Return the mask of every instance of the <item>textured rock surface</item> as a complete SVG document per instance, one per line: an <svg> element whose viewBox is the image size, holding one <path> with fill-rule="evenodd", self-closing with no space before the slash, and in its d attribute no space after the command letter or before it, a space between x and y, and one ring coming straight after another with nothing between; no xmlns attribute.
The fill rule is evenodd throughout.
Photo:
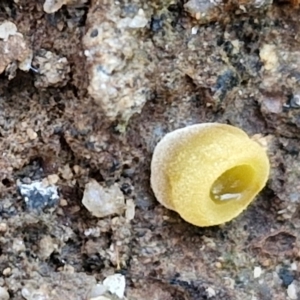
<svg viewBox="0 0 300 300"><path fill-rule="evenodd" d="M98 105L99 104L108 118L114 121L119 115L126 122L135 112L140 112L147 99L149 81L147 75L149 76L149 67L150 63L142 37L143 33L143 27L147 26L148 20L142 8L138 9L138 6L133 4L126 14L126 10L122 10L118 3L112 2L105 4L100 1L94 4L95 9L91 10L87 17L88 30L83 40L84 47L88 65L89 83L88 91Z"/></svg>
<svg viewBox="0 0 300 300"><path fill-rule="evenodd" d="M32 48L34 58L43 49L68 60L70 71L59 88L51 86L37 88L34 84L38 76L34 70L27 72L17 70L17 64L11 62L0 80L0 231L1 251L0 256L1 286L8 291L11 299L22 299L22 289L26 287L30 294L41 293L44 298L56 299L50 292L57 293L59 299L85 299L89 285L94 286L108 276L120 271L126 278L125 296L129 299L209 299L287 299L287 287L294 281L293 297L298 292L299 274L299 193L299 65L299 14L296 1L281 1L256 8L249 1L228 1L225 6L220 6L217 20L201 25L201 19L187 11L180 1L109 1L69 2L54 13L44 13L43 1L19 0L15 1L0 1L0 17L13 23L24 38L17 43L26 42L26 49ZM268 149L272 167L270 179L266 189L247 211L234 221L222 226L203 229L186 224L175 214L163 208L155 201L149 185L149 170L151 157L154 147L164 134L180 127L200 122L222 122L237 126L260 139ZM133 200L135 205L134 220L125 215L99 219L92 216L81 203L85 185L93 178L103 186L118 184L126 201ZM58 186L60 198L55 209L36 214L27 210L16 186L17 181L26 184L46 180ZM91 90L93 63L99 64L102 54L120 63L108 77L118 93L115 98L103 91L103 103L96 87ZM96 44L87 49L86 42L92 43L93 26L99 30L103 43L98 49ZM278 60L270 70L265 69L270 48ZM258 265L263 270L259 278L254 278L253 271ZM15 58L20 48L14 47L8 55ZM94 49L96 56L86 56L85 50ZM146 89L146 97L140 95L140 88ZM57 60L50 60L55 71ZM95 90L95 99L88 93ZM125 128L122 118L129 122ZM8 44L2 39L2 47ZM111 54L102 51L109 49Z"/></svg>

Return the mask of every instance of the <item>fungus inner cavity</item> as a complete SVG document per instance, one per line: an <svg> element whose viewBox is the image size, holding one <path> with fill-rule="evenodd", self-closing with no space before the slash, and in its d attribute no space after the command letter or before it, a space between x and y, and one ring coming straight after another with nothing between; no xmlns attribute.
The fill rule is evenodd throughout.
<svg viewBox="0 0 300 300"><path fill-rule="evenodd" d="M213 201L218 204L224 203L231 200L241 200L244 194L250 190L251 190L251 185L254 179L255 175L255 171L251 166L247 165L241 165L232 168L226 171L219 177L216 180L213 184L210 191L210 196Z"/></svg>

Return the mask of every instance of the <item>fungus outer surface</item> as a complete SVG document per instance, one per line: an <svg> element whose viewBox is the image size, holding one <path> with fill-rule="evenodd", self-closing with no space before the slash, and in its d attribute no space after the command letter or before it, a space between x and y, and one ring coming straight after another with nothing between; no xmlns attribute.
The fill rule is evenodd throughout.
<svg viewBox="0 0 300 300"><path fill-rule="evenodd" d="M158 201L166 207L175 211L186 221L198 226L211 226L228 222L240 214L254 199L266 184L269 174L269 161L265 150L257 143L249 138L247 134L240 129L230 125L214 123L205 123L190 126L176 130L168 134L159 142L154 151L151 166L151 186Z"/></svg>

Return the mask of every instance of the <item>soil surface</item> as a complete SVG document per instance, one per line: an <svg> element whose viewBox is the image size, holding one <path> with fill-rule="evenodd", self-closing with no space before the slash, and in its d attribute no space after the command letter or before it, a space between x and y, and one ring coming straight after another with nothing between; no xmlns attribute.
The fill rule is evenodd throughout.
<svg viewBox="0 0 300 300"><path fill-rule="evenodd" d="M43 7L45 1L27 0L0 2L0 21L14 23L17 31L6 37L0 34L0 61L4 64L0 82L0 292L0 299L92 299L90 289L109 275L120 273L126 277L125 297L130 300L213 299L263 300L300 299L300 161L299 157L300 129L300 29L298 3L277 0L273 3L241 1L209 2L201 1L107 1L103 0L81 1L46 1L50 7ZM205 122L219 122L237 126L264 143L268 150L271 164L271 175L266 187L246 211L229 223L211 228L199 228L185 222L175 213L161 206L155 199L149 183L151 158L155 145L168 132L188 125ZM92 178L107 189L117 184L129 204L132 199L135 206L134 219L122 213L101 218L94 217L81 203L85 187ZM56 187L59 195L47 198L22 193L22 187L42 181ZM105 299L118 299L108 294Z"/></svg>

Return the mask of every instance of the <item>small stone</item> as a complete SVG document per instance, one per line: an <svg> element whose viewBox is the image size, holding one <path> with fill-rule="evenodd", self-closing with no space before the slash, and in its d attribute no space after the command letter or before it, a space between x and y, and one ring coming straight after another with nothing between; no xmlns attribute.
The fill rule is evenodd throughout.
<svg viewBox="0 0 300 300"><path fill-rule="evenodd" d="M39 210L43 209L47 207L51 207L55 206L58 202L59 198L57 188L56 186L44 184L43 182L39 181L34 181L33 183L27 184L18 183L18 187L20 192L26 203L27 209L32 210Z"/></svg>
<svg viewBox="0 0 300 300"><path fill-rule="evenodd" d="M216 296L216 292L215 291L212 287L208 287L206 290L208 299L209 298L214 297Z"/></svg>
<svg viewBox="0 0 300 300"><path fill-rule="evenodd" d="M192 16L201 24L204 24L213 21L217 19L218 15L217 10L218 12L218 0L214 1L204 0L189 0L191 1L187 1L184 5L184 9Z"/></svg>
<svg viewBox="0 0 300 300"><path fill-rule="evenodd" d="M236 289L235 288L235 281L234 279L229 277L226 277L224 278L226 287L227 287L232 290Z"/></svg>
<svg viewBox="0 0 300 300"><path fill-rule="evenodd" d="M5 22L0 25L0 73L5 72L9 79L15 78L17 68L21 66L22 70L28 71L30 69L25 67L31 64L30 63L32 58L32 50L28 46L26 41L21 33L17 32L14 24L10 22Z"/></svg>
<svg viewBox="0 0 300 300"><path fill-rule="evenodd" d="M123 275L119 274L109 275L103 282L103 285L107 287L107 288L111 293L116 295L120 298L122 299L124 297L125 287L126 285L125 278Z"/></svg>
<svg viewBox="0 0 300 300"><path fill-rule="evenodd" d="M271 260L269 259L263 259L265 260L261 261L262 266L265 267L269 267L271 264Z"/></svg>
<svg viewBox="0 0 300 300"><path fill-rule="evenodd" d="M233 47L232 51L232 55L234 54L238 54L240 51L240 46L241 48L240 42L237 38L236 40L231 40L231 43Z"/></svg>
<svg viewBox="0 0 300 300"><path fill-rule="evenodd" d="M142 28L146 26L148 22L148 20L145 16L144 10L143 9L139 9L138 14L133 18L129 24L129 27L132 28Z"/></svg>
<svg viewBox="0 0 300 300"><path fill-rule="evenodd" d="M6 300L10 299L9 293L7 292L6 288L2 287L0 287L0 300Z"/></svg>
<svg viewBox="0 0 300 300"><path fill-rule="evenodd" d="M278 63L278 58L276 53L276 49L275 45L268 44L264 44L260 50L259 56L264 65L265 70L270 71L274 71L277 69Z"/></svg>
<svg viewBox="0 0 300 300"><path fill-rule="evenodd" d="M291 265L291 270L296 271L297 271L298 267L296 262L293 262Z"/></svg>
<svg viewBox="0 0 300 300"><path fill-rule="evenodd" d="M79 174L81 171L81 167L77 165L74 165L73 168L73 170L75 174Z"/></svg>
<svg viewBox="0 0 300 300"><path fill-rule="evenodd" d="M294 278L294 276L291 271L285 268L281 268L278 273L279 276L282 281L283 285L286 287L287 287L293 282Z"/></svg>
<svg viewBox="0 0 300 300"><path fill-rule="evenodd" d="M53 240L50 236L46 236L42 238L39 243L39 254L41 258L42 259L44 260L48 258L54 251L57 247L57 246L53 241Z"/></svg>
<svg viewBox="0 0 300 300"><path fill-rule="evenodd" d="M93 215L100 218L115 214L122 214L125 208L124 196L117 184L112 185L112 186L107 188L103 188L96 180L92 180L87 184L86 184L82 201L83 204L91 213Z"/></svg>
<svg viewBox="0 0 300 300"><path fill-rule="evenodd" d="M131 28L141 28L147 25L149 21L143 9L139 9L135 16L120 16L120 7L117 1L102 1L101 10L95 9L90 10L87 21L88 27L85 35L83 38L83 51L86 58L86 70L89 80L88 93L101 108L106 118L111 121L119 120L119 124L114 129L120 132L124 131L127 123L131 116L136 113L140 113L149 96L150 88L149 86L150 82L148 75L149 71L154 67L154 62L146 52L146 48L140 41L139 34L134 33L137 30L128 30ZM109 15L101 11L110 11Z"/></svg>
<svg viewBox="0 0 300 300"><path fill-rule="evenodd" d="M33 129L29 128L27 128L26 132L30 140L32 140L36 139L38 135L37 134Z"/></svg>
<svg viewBox="0 0 300 300"><path fill-rule="evenodd" d="M254 270L253 274L254 278L259 278L261 276L262 272L262 271L261 267L255 267Z"/></svg>
<svg viewBox="0 0 300 300"><path fill-rule="evenodd" d="M199 27L198 26L194 26L193 28L192 26L191 33L193 35L194 35L198 33Z"/></svg>
<svg viewBox="0 0 300 300"><path fill-rule="evenodd" d="M60 207L59 206L56 210L57 215L60 216L64 216L65 215L63 209Z"/></svg>
<svg viewBox="0 0 300 300"><path fill-rule="evenodd" d="M4 21L0 26L0 39L4 39L2 40L7 41L8 37L11 35L15 35L17 32L17 28L15 24L9 21Z"/></svg>
<svg viewBox="0 0 300 300"><path fill-rule="evenodd" d="M69 1L65 0L46 0L43 6L43 10L47 13L50 14L55 13L57 11L64 5Z"/></svg>
<svg viewBox="0 0 300 300"><path fill-rule="evenodd" d="M287 100L286 96L283 93L279 92L273 92L263 91L261 95L258 99L261 105L261 111L265 114L278 114L282 113L284 105L285 106L286 106Z"/></svg>
<svg viewBox="0 0 300 300"><path fill-rule="evenodd" d="M25 251L26 249L25 245L23 240L16 238L13 241L12 250L15 252L20 253Z"/></svg>
<svg viewBox="0 0 300 300"><path fill-rule="evenodd" d="M59 176L57 174L54 174L47 176L47 179L50 185L54 185L57 184L58 180L59 182Z"/></svg>
<svg viewBox="0 0 300 300"><path fill-rule="evenodd" d="M59 170L61 171L61 176L66 180L70 180L74 177L73 176L72 170L69 165L66 165L62 168L64 169Z"/></svg>
<svg viewBox="0 0 300 300"><path fill-rule="evenodd" d="M19 63L19 69L23 71L30 71L28 70L32 69L32 65L33 53L34 52L30 51L27 57L23 58L25 59Z"/></svg>
<svg viewBox="0 0 300 300"><path fill-rule="evenodd" d="M67 206L68 204L67 200L62 198L60 201L60 206L63 207Z"/></svg>
<svg viewBox="0 0 300 300"><path fill-rule="evenodd" d="M269 136L266 137L261 134L256 134L252 136L251 139L256 142L263 148L266 150L268 149L269 140Z"/></svg>
<svg viewBox="0 0 300 300"><path fill-rule="evenodd" d="M0 222L0 231L1 233L5 233L6 232L8 227L7 224L2 222L1 224Z"/></svg>
<svg viewBox="0 0 300 300"><path fill-rule="evenodd" d="M296 285L294 281L288 286L287 291L288 297L293 300L294 300L298 299Z"/></svg>
<svg viewBox="0 0 300 300"><path fill-rule="evenodd" d="M107 287L102 284L98 284L94 285L89 293L89 299L97 299L107 292Z"/></svg>
<svg viewBox="0 0 300 300"><path fill-rule="evenodd" d="M97 228L89 228L84 231L84 235L88 237L89 236L95 237L99 237L100 235L100 228L96 227Z"/></svg>
<svg viewBox="0 0 300 300"><path fill-rule="evenodd" d="M5 276L10 276L12 272L11 268L9 267L7 268L5 268L2 273L4 277Z"/></svg>
<svg viewBox="0 0 300 300"><path fill-rule="evenodd" d="M128 221L133 220L135 215L135 204L133 200L132 199L128 199L126 202L126 209L125 216Z"/></svg>
<svg viewBox="0 0 300 300"><path fill-rule="evenodd" d="M43 49L41 49L36 52L32 62L32 64L38 68L39 76L35 78L34 85L38 88L46 88L50 86L55 87L60 87L66 85L69 77L70 67L69 63L66 57L61 57L50 51Z"/></svg>
<svg viewBox="0 0 300 300"><path fill-rule="evenodd" d="M300 97L299 93L295 94L294 94L290 101L290 106L294 108L299 108L300 106Z"/></svg>

